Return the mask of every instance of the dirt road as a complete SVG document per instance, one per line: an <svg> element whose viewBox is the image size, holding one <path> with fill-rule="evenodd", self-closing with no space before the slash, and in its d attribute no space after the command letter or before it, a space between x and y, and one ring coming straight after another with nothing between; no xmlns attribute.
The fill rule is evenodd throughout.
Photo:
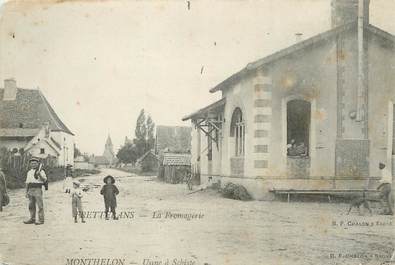
<svg viewBox="0 0 395 265"><path fill-rule="evenodd" d="M22 190L12 191L10 195L11 202L0 215L0 264L20 265L95 264L113 265L118 264L159 265L167 265L228 264L246 265L263 264L379 264L390 258L394 250L394 233L393 218L389 216L371 216L345 215L347 205L324 203L243 202L220 198L215 191L197 193L187 196L186 185L173 185L160 183L149 177L141 177L106 168L101 174L84 178L83 182L92 188L83 197L84 212L92 214L86 223L74 224L71 214L71 198L61 191L62 183L53 183L45 194L45 224L41 226L25 225L21 222L28 218L27 201ZM118 198L118 208L119 220L104 220L98 212L94 219L94 212L103 210L103 200L99 192L102 179L107 173L116 176L116 184L120 191Z"/></svg>

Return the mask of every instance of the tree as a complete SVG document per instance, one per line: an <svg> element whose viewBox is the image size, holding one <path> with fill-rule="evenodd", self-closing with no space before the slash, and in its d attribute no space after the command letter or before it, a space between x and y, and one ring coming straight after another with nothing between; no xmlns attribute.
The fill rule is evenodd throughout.
<svg viewBox="0 0 395 265"><path fill-rule="evenodd" d="M77 145L74 145L74 158L75 158L82 155L81 151L75 146Z"/></svg>
<svg viewBox="0 0 395 265"><path fill-rule="evenodd" d="M135 133L135 137L133 140L133 142L136 148L136 152L138 156L139 157L143 155L146 151L146 138L147 130L145 122L145 114L144 109L142 109L138 117L136 122Z"/></svg>
<svg viewBox="0 0 395 265"><path fill-rule="evenodd" d="M130 163L134 164L138 158L138 156L136 152L136 149L134 145L130 143L128 143L121 147L121 148L116 155L119 160L120 161L124 163Z"/></svg>
<svg viewBox="0 0 395 265"><path fill-rule="evenodd" d="M90 157L91 156L87 153L85 152L81 155L84 157L84 161L88 162Z"/></svg>
<svg viewBox="0 0 395 265"><path fill-rule="evenodd" d="M140 157L141 156L150 150L154 147L155 139L154 133L155 129L155 125L150 115L146 116L145 113L144 109L142 109L139 115L136 124L135 133L135 137L133 140L134 145L135 143L137 155Z"/></svg>
<svg viewBox="0 0 395 265"><path fill-rule="evenodd" d="M155 141L155 134L154 136L155 129L155 125L150 115L146 116L144 109L142 109L137 119L136 123L135 132L135 137L131 142L126 136L124 144L118 152L117 157L121 162L126 163L132 163L134 164L137 160L139 158L154 147Z"/></svg>
<svg viewBox="0 0 395 265"><path fill-rule="evenodd" d="M147 138L147 151L153 149L155 144L155 139L154 134L155 128L155 124L152 119L151 116L148 115L146 122Z"/></svg>

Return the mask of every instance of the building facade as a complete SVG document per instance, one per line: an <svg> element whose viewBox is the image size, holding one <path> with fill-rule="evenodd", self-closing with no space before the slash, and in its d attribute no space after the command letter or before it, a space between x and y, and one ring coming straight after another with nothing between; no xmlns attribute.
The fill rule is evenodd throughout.
<svg viewBox="0 0 395 265"><path fill-rule="evenodd" d="M79 156L74 159L74 168L77 169L86 170L90 170L94 169L94 165L90 163L86 160L84 156Z"/></svg>
<svg viewBox="0 0 395 265"><path fill-rule="evenodd" d="M19 152L28 152L32 155L43 158L50 156L56 157L58 166L63 166L69 164L74 165L74 135L60 119L55 112L40 90L18 88L14 79L8 79L4 81L4 88L0 90L0 147L2 147Z"/></svg>
<svg viewBox="0 0 395 265"><path fill-rule="evenodd" d="M223 184L229 181L243 184L258 199L270 198L269 190L274 188L303 189L320 189L365 188L374 186L380 174L378 167L379 162L383 162L394 171L394 141L395 61L395 36L369 24L369 0L332 0L332 28L314 37L304 40L257 61L250 63L243 69L210 90L210 92L222 92L222 99L184 118L192 121L192 167L200 172L202 181L206 181L208 177L219 178Z"/></svg>
<svg viewBox="0 0 395 265"><path fill-rule="evenodd" d="M191 127L181 126L170 126L158 125L156 128L155 150L155 154L160 154L164 152L185 153L189 153L191 150Z"/></svg>

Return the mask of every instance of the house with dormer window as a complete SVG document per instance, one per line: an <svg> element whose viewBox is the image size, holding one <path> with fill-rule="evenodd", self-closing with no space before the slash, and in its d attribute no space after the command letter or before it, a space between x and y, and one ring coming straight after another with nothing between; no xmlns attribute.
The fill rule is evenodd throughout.
<svg viewBox="0 0 395 265"><path fill-rule="evenodd" d="M37 89L28 89L18 88L14 79L8 79L4 81L4 88L0 88L0 148L4 147L16 153L23 153L27 152L34 156L45 158L49 156L56 157L58 166L63 166L69 164L74 165L74 135L58 116L41 91Z"/></svg>

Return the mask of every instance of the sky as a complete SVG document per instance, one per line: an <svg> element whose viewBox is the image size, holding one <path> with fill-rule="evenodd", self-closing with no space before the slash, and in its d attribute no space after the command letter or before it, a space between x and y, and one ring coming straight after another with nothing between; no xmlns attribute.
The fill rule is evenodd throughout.
<svg viewBox="0 0 395 265"><path fill-rule="evenodd" d="M330 29L330 0L244 0L190 1L190 10L187 1L180 0L98 1L61 1L37 0L33 1L10 1L2 6L0 12L0 80L15 78L19 88L39 88L44 94L62 120L74 132L77 146L83 152L102 154L107 136L111 135L116 152L123 143L126 136L133 138L136 119L142 107L151 115L156 125L177 125L190 126L189 122L181 121L182 117L219 99L220 93L209 94L210 89L251 62L295 43L295 33L303 33L303 39ZM395 35L395 0L371 0L369 22ZM8 1L0 0L0 4Z"/></svg>

